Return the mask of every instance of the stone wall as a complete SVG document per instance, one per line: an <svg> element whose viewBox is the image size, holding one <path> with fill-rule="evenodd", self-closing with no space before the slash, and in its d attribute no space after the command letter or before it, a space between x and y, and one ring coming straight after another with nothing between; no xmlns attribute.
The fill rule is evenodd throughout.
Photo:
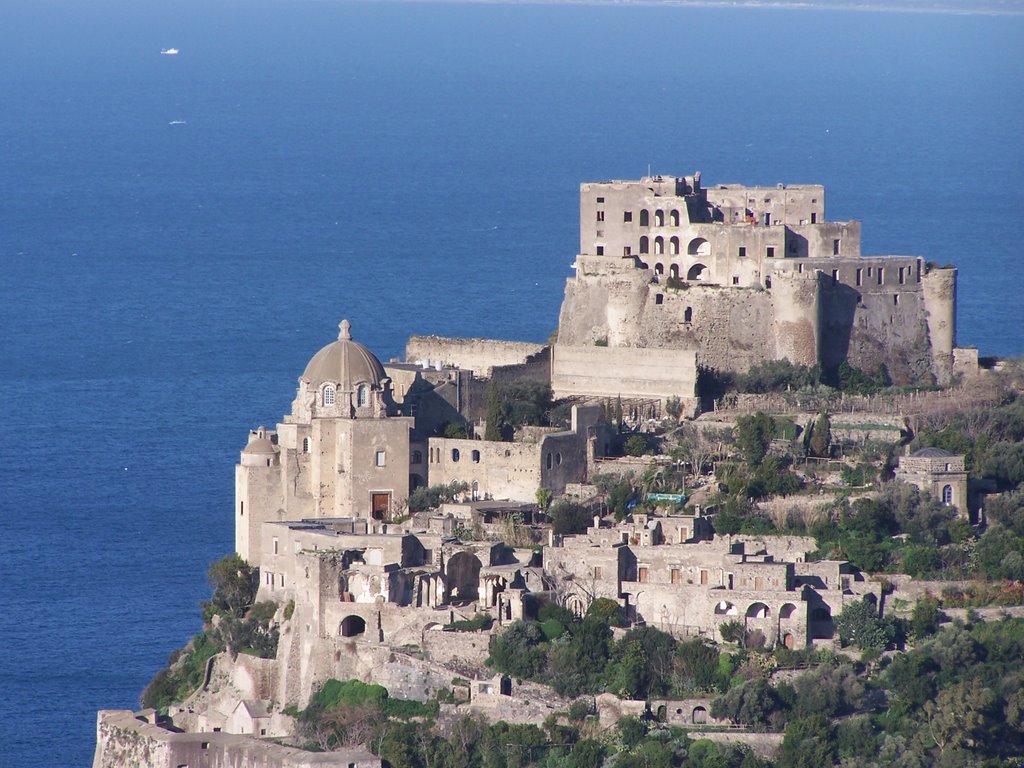
<svg viewBox="0 0 1024 768"><path fill-rule="evenodd" d="M696 396L696 353L688 350L659 349L655 350L627 347L573 346L559 344L554 347L552 385L556 398L572 394L605 397L625 396L664 399L676 396L691 402Z"/></svg>
<svg viewBox="0 0 1024 768"><path fill-rule="evenodd" d="M512 366L525 364L533 357L543 352L545 346L538 344L475 338L469 339L432 336L410 336L406 346L406 361L439 363L445 366L472 370L478 377L489 378L495 366Z"/></svg>

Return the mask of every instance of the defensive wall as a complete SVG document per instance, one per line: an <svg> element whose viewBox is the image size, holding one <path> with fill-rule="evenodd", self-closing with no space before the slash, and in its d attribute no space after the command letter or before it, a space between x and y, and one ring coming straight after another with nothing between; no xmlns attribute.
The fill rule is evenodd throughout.
<svg viewBox="0 0 1024 768"><path fill-rule="evenodd" d="M473 370L478 377L490 378L495 367L523 365L529 363L538 356L543 357L544 345L525 342L504 341L479 338L456 338L414 335L409 338L406 346L405 357L410 362Z"/></svg>

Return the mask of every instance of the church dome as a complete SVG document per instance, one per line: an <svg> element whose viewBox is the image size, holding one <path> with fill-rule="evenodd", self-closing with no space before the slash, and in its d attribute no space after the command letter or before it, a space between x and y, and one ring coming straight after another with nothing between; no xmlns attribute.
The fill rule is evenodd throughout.
<svg viewBox="0 0 1024 768"><path fill-rule="evenodd" d="M366 347L352 340L349 321L343 320L339 325L339 339L324 347L313 356L300 378L314 388L326 382L337 383L342 390L353 391L357 383L367 383L376 388L386 376L383 365Z"/></svg>
<svg viewBox="0 0 1024 768"><path fill-rule="evenodd" d="M261 426L256 431L251 432L249 440L242 452L246 454L263 455L271 455L276 453L277 451L265 428Z"/></svg>

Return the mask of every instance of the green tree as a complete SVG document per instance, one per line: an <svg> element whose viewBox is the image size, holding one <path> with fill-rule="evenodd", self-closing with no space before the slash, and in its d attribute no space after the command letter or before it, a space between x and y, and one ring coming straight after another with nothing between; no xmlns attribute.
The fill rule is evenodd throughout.
<svg viewBox="0 0 1024 768"><path fill-rule="evenodd" d="M744 459L752 468L759 467L767 452L775 428L774 419L760 411L753 415L740 416L736 421L737 445Z"/></svg>
<svg viewBox="0 0 1024 768"><path fill-rule="evenodd" d="M506 439L505 435L507 427L501 397L496 382L492 379L487 386L485 399L486 405L486 415L485 440L492 441L501 441Z"/></svg>
<svg viewBox="0 0 1024 768"><path fill-rule="evenodd" d="M204 604L204 613L212 614L226 614L240 618L253 604L258 586L258 573L245 561L237 553L233 553L210 565L208 572L208 579L213 589L211 600Z"/></svg>
<svg viewBox="0 0 1024 768"><path fill-rule="evenodd" d="M896 622L889 617L881 618L875 605L866 600L859 600L846 605L834 622L842 644L853 644L864 650L884 650L896 641L898 634Z"/></svg>
<svg viewBox="0 0 1024 768"><path fill-rule="evenodd" d="M639 434L632 434L624 441L623 448L623 452L629 456L641 456L649 452L649 446L647 438Z"/></svg>
<svg viewBox="0 0 1024 768"><path fill-rule="evenodd" d="M490 663L498 670L522 679L535 678L545 666L545 652L537 646L543 641L543 635L537 624L532 622L516 621L509 625L504 632L493 637L490 646Z"/></svg>
<svg viewBox="0 0 1024 768"><path fill-rule="evenodd" d="M786 729L777 763L778 768L820 768L831 765L836 762L837 754L833 730L830 722L824 715L816 714L793 720Z"/></svg>
<svg viewBox="0 0 1024 768"><path fill-rule="evenodd" d="M822 412L812 426L806 435L807 439L806 445L808 453L812 456L826 458L830 456L831 442L831 423L827 412Z"/></svg>
<svg viewBox="0 0 1024 768"><path fill-rule="evenodd" d="M563 499L552 505L549 512L554 533L561 535L565 535L585 533L592 523L592 517L587 509L580 504Z"/></svg>

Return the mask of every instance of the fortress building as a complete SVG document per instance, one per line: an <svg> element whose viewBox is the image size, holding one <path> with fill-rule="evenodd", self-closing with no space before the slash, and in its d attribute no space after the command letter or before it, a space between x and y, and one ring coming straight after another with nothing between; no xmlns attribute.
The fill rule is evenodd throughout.
<svg viewBox="0 0 1024 768"><path fill-rule="evenodd" d="M835 370L843 362L869 373L883 365L894 382L948 381L954 368L956 269L937 268L914 256L862 256L859 222L828 222L825 217L825 189L818 185L755 187L724 185L704 189L698 173L688 177L654 176L638 180L582 184L580 196L580 244L573 277L568 280L559 320L558 340L552 352L552 381L556 394L674 396L694 398L697 368L736 373L770 359Z"/></svg>

